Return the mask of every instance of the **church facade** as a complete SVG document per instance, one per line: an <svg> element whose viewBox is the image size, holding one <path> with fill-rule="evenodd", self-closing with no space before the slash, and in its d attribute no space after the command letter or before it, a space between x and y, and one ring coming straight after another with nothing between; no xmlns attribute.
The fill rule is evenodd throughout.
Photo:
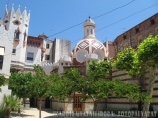
<svg viewBox="0 0 158 118"><path fill-rule="evenodd" d="M112 42L108 42L102 43L95 37L95 32L96 24L90 17L84 22L83 27L84 32L83 37L76 45L71 51L70 48L71 41L64 39L57 39L51 40L44 34L37 36L29 36L28 33L29 29L30 13L26 11L26 7L21 14L20 7L15 11L13 5L9 13L6 5L4 15L4 19L0 21L0 73L9 78L10 72L20 71L23 72L33 71L33 65L40 64L43 68L46 74L50 74L50 72L57 72L60 74L62 74L64 70L74 67L79 69L82 74L87 74L87 63L91 60L107 59L112 58L116 58L117 53L123 49L130 46L136 48L142 40L150 34L157 35L158 33L158 13L152 16L141 23L120 35ZM51 108L54 110L73 111L89 111L93 110L93 101L91 100L86 101L83 103L79 102L79 98L82 97L80 94L75 93L71 102L67 100L64 102L60 103L56 101L53 101L48 98L43 99L42 107ZM98 107L97 110L112 109L116 109L120 108L128 110L135 109L142 109L142 103L134 103L125 98L109 97L109 98L98 103ZM133 79L128 76L125 72L117 70L113 70L110 77L110 80L114 80L115 78L119 78L125 82L139 84L142 88L142 92L145 92L148 84L148 71L142 78L138 79ZM151 104L151 109L158 110L158 90L157 86L158 84L158 80L156 80L154 90L154 94L153 96L154 100ZM38 100L30 97L30 106L38 106Z"/></svg>

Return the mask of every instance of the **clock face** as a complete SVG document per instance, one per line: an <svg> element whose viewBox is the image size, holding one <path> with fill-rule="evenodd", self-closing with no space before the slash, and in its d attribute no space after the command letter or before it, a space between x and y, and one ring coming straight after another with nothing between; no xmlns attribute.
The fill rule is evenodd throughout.
<svg viewBox="0 0 158 118"><path fill-rule="evenodd" d="M76 57L77 61L78 61L82 63L84 60L86 54L88 54L88 51L83 49L79 49L81 50L77 51L77 59Z"/></svg>

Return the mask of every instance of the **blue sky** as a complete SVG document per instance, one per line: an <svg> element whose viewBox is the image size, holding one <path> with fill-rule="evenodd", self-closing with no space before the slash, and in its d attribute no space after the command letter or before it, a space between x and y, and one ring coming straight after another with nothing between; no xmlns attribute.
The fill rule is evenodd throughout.
<svg viewBox="0 0 158 118"><path fill-rule="evenodd" d="M13 3L16 11L19 5L20 5L22 12L26 6L31 12L31 16L29 30L29 36L37 36L43 33L49 37L49 39L54 40L54 38L67 39L71 41L73 47L77 42L83 38L83 24L80 23L84 22L89 16L94 20L97 26L96 29L96 38L102 42L105 42L106 40L113 41L116 37L148 18L157 13L158 13L158 0L0 0L0 17L3 18L4 10L6 4L8 4L9 11ZM72 28L61 33L55 34L59 32L72 26L76 25L76 24L81 24ZM131 3L126 6L120 7L128 3ZM112 12L108 12L112 10Z"/></svg>

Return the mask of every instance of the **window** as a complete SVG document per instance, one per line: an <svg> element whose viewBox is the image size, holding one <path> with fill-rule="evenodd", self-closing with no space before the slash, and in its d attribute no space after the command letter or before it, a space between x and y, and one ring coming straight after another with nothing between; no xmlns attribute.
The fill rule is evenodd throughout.
<svg viewBox="0 0 158 118"><path fill-rule="evenodd" d="M123 36L124 40L126 39L126 35Z"/></svg>
<svg viewBox="0 0 158 118"><path fill-rule="evenodd" d="M27 55L27 60L33 61L34 55L34 53L28 52Z"/></svg>
<svg viewBox="0 0 158 118"><path fill-rule="evenodd" d="M155 24L155 20L153 19L150 20L151 25L154 25Z"/></svg>
<svg viewBox="0 0 158 118"><path fill-rule="evenodd" d="M48 45L47 43L46 48L49 49L49 44Z"/></svg>
<svg viewBox="0 0 158 118"><path fill-rule="evenodd" d="M89 29L87 29L87 35L89 35Z"/></svg>
<svg viewBox="0 0 158 118"><path fill-rule="evenodd" d="M43 61L43 54L41 54L41 61Z"/></svg>
<svg viewBox="0 0 158 118"><path fill-rule="evenodd" d="M13 49L12 52L14 55L16 53L16 49Z"/></svg>
<svg viewBox="0 0 158 118"><path fill-rule="evenodd" d="M139 28L136 28L135 31L137 34L139 32Z"/></svg>
<svg viewBox="0 0 158 118"><path fill-rule="evenodd" d="M3 65L3 61L4 51L4 47L0 47L0 69L2 69Z"/></svg>
<svg viewBox="0 0 158 118"><path fill-rule="evenodd" d="M27 41L27 44L30 45L30 41Z"/></svg>
<svg viewBox="0 0 158 118"><path fill-rule="evenodd" d="M7 30L7 26L5 24L5 30Z"/></svg>
<svg viewBox="0 0 158 118"><path fill-rule="evenodd" d="M3 65L3 57L4 56L0 55L0 69L2 69Z"/></svg>
<svg viewBox="0 0 158 118"><path fill-rule="evenodd" d="M49 60L50 59L50 55L45 55L45 60Z"/></svg>
<svg viewBox="0 0 158 118"><path fill-rule="evenodd" d="M26 34L24 34L24 42L26 39Z"/></svg>
<svg viewBox="0 0 158 118"><path fill-rule="evenodd" d="M19 39L20 32L16 30L14 34L14 38Z"/></svg>
<svg viewBox="0 0 158 118"><path fill-rule="evenodd" d="M91 34L93 34L93 30L91 28Z"/></svg>
<svg viewBox="0 0 158 118"><path fill-rule="evenodd" d="M4 53L4 47L0 47L0 55L2 55L3 57Z"/></svg>
<svg viewBox="0 0 158 118"><path fill-rule="evenodd" d="M20 21L16 20L12 22L16 25L20 25Z"/></svg>
<svg viewBox="0 0 158 118"><path fill-rule="evenodd" d="M39 41L38 44L39 47L41 45Z"/></svg>

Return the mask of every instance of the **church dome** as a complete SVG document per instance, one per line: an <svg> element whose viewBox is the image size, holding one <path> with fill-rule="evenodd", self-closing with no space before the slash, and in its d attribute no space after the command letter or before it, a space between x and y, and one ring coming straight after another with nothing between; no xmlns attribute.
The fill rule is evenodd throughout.
<svg viewBox="0 0 158 118"><path fill-rule="evenodd" d="M84 23L83 25L84 29L84 37L81 41L80 40L74 48L72 52L73 55L71 56L78 62L83 63L85 61L93 59L102 59L106 58L107 54L107 51L105 47L100 41L96 39L95 34L95 29L96 25L94 21L89 17Z"/></svg>
<svg viewBox="0 0 158 118"><path fill-rule="evenodd" d="M86 55L91 54L96 54L98 58L98 59L102 59L106 58L106 54L107 52L105 47L101 42L96 39L92 38L87 38L85 39L84 39L79 42L78 42L73 51L73 58L76 58L77 61L81 63L84 62L84 61L86 57Z"/></svg>

